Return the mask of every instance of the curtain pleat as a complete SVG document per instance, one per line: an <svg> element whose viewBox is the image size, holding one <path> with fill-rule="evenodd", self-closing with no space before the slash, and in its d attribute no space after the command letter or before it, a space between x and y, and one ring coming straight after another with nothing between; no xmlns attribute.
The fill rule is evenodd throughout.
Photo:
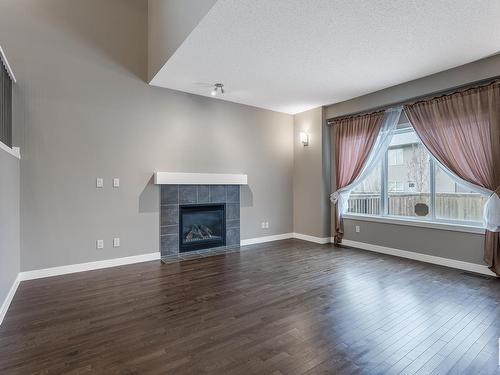
<svg viewBox="0 0 500 375"><path fill-rule="evenodd" d="M365 115L334 120L333 124L335 143L336 188L339 190L351 184L361 173L373 147L379 133L384 115L384 112L378 112ZM334 240L335 244L340 244L343 236L343 221L338 201L334 207L336 220Z"/></svg>
<svg viewBox="0 0 500 375"><path fill-rule="evenodd" d="M500 187L500 81L495 81L490 84L411 104L404 107L407 116L423 143L436 159L452 172L462 179L477 186L487 189L493 194L488 201L485 213L489 211L489 218L499 217L500 213L496 212L492 213L492 207L498 207L499 196L495 193ZM490 269L500 276L500 232L487 230L485 238L485 249L484 258ZM499 227L498 223L486 223L488 229Z"/></svg>

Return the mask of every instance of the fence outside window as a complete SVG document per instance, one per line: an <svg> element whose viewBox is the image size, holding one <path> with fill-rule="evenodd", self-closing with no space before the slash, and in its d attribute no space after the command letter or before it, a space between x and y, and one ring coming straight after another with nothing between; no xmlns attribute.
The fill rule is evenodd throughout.
<svg viewBox="0 0 500 375"><path fill-rule="evenodd" d="M438 218L452 218L453 220L481 222L483 215L483 207L488 197L473 193L436 193L436 207L435 211ZM394 216L417 217L414 208L416 203L424 202L430 204L430 193L395 193L391 192L389 196L389 212ZM348 203L348 212L352 213L370 215L380 215L381 199L381 195L376 193L351 193Z"/></svg>

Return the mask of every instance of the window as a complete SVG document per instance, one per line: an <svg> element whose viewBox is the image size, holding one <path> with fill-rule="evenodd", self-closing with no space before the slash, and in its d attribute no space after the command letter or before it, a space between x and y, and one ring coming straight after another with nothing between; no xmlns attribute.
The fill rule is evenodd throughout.
<svg viewBox="0 0 500 375"><path fill-rule="evenodd" d="M365 180L352 191L349 200L348 213L424 220L428 221L454 223L480 226L482 222L482 213L487 197L461 185L446 173L434 161L414 131L410 124L399 124L388 149L380 164L369 174Z"/></svg>
<svg viewBox="0 0 500 375"><path fill-rule="evenodd" d="M382 183L381 177L382 163L378 163L380 164L375 168L370 173L356 188L351 191L348 211L350 212L361 213L371 215L380 215L381 211L381 207L382 195L381 191Z"/></svg>
<svg viewBox="0 0 500 375"><path fill-rule="evenodd" d="M388 150L388 162L390 166L401 165L403 164L403 159L404 153L402 148L397 148L393 149Z"/></svg>
<svg viewBox="0 0 500 375"><path fill-rule="evenodd" d="M387 169L387 173L389 182L388 189L388 214L395 216L404 216L408 217L421 216L428 216L430 203L430 156L413 131L406 131L395 134L389 147L388 156L396 151L403 156L400 158L406 162L394 165L389 163Z"/></svg>
<svg viewBox="0 0 500 375"><path fill-rule="evenodd" d="M389 192L403 192L404 190L404 183L401 181L389 181L388 186Z"/></svg>
<svg viewBox="0 0 500 375"><path fill-rule="evenodd" d="M7 70L7 66L3 51L0 46L0 142L12 148L12 78Z"/></svg>
<svg viewBox="0 0 500 375"><path fill-rule="evenodd" d="M441 167L437 166L435 175L436 185L436 218L440 219L471 222L482 222L483 210L488 197L466 188L457 183L441 169Z"/></svg>

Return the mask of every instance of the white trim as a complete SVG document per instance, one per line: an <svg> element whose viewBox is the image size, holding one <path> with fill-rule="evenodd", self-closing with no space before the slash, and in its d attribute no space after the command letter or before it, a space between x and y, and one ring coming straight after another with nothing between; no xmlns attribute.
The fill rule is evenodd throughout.
<svg viewBox="0 0 500 375"><path fill-rule="evenodd" d="M241 240L240 246L243 246L268 242L293 238L299 239L315 243L322 244L326 244L330 242L330 238L328 237L323 238L302 234L293 232L291 233L287 233L276 235L267 236Z"/></svg>
<svg viewBox="0 0 500 375"><path fill-rule="evenodd" d="M19 273L19 279L21 281L41 278L61 275L79 272L106 268L143 262L151 261L160 259L160 255L159 251L154 253L144 254L140 255L118 258L109 259L105 260L76 264L62 266L36 270L26 271Z"/></svg>
<svg viewBox="0 0 500 375"><path fill-rule="evenodd" d="M241 240L240 246L244 246L249 245L262 243L274 241L294 238L320 244L326 244L330 242L330 238L328 237L322 238L293 232L291 233L287 233L275 235L254 238L246 239Z"/></svg>
<svg viewBox="0 0 500 375"><path fill-rule="evenodd" d="M159 260L161 256L159 252L144 254L140 255L120 258L116 258L99 261L75 264L48 268L21 272L18 277L19 281L29 280L86 271L137 263L155 260ZM310 236L294 233L286 233L281 234L241 240L240 246L243 246L293 238L297 238L312 242L321 243L327 243L329 239Z"/></svg>
<svg viewBox="0 0 500 375"><path fill-rule="evenodd" d="M189 184L212 185L246 185L248 181L247 174L227 174L205 173L188 173L166 172L155 172L154 177L154 184Z"/></svg>
<svg viewBox="0 0 500 375"><path fill-rule="evenodd" d="M321 244L326 244L331 242L329 237L322 238L308 235L297 233L293 233L293 238L294 238L311 242Z"/></svg>
<svg viewBox="0 0 500 375"><path fill-rule="evenodd" d="M115 258L106 260L84 263L68 265L43 269L27 271L24 271L19 274L19 281L29 280L86 271L136 263L156 260L160 260L160 252L140 255L121 258ZM329 238L321 238L295 233L286 233L282 234L260 237L240 240L240 246L243 246L293 238L297 238L316 243L328 243Z"/></svg>
<svg viewBox="0 0 500 375"><path fill-rule="evenodd" d="M18 274L11 287L0 308L0 325L1 325L6 314L9 308L15 294L20 283L19 274Z"/></svg>
<svg viewBox="0 0 500 375"><path fill-rule="evenodd" d="M0 47L0 59L2 60L5 67L12 81L15 83L17 82L14 74L11 68L4 52L1 46Z"/></svg>
<svg viewBox="0 0 500 375"><path fill-rule="evenodd" d="M493 272L489 270L487 266L468 262L419 253L397 249L355 241L345 239L341 241L343 245L354 247L360 249L386 254L399 257L411 259L423 262L435 264L467 271L483 274L490 276L496 276Z"/></svg>
<svg viewBox="0 0 500 375"><path fill-rule="evenodd" d="M19 159L21 158L20 152L20 148L18 147L12 147L12 148L6 145L2 142L0 140L0 149Z"/></svg>
<svg viewBox="0 0 500 375"><path fill-rule="evenodd" d="M261 237L246 239L242 239L240 242L240 246L245 246L249 245L262 243L274 241L288 239L293 238L294 233L286 233L282 234L274 235Z"/></svg>
<svg viewBox="0 0 500 375"><path fill-rule="evenodd" d="M401 225L420 227L442 230L462 232L478 234L485 234L485 229L481 227L457 224L418 220L407 218L386 217L378 216L373 216L349 213L342 215L344 219L356 220Z"/></svg>

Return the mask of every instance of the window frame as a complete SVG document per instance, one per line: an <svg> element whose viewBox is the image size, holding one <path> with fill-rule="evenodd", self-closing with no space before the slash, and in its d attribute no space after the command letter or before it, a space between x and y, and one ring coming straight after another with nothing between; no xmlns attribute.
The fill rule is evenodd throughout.
<svg viewBox="0 0 500 375"><path fill-rule="evenodd" d="M388 211L389 205L389 184L388 173L389 169L388 150L385 151L384 155L381 159L381 191L380 214L376 215L364 214L348 212L343 215L344 218L358 220L374 221L415 226L428 227L440 229L459 231L474 233L484 233L484 224L479 221L468 221L438 218L436 215L436 168L439 168L432 155L429 159L430 199L429 216L421 217L390 215ZM394 135L407 133L416 131L409 122L407 127L396 129ZM482 194L479 190L477 194Z"/></svg>
<svg viewBox="0 0 500 375"><path fill-rule="evenodd" d="M9 117L9 125L5 127L10 134L7 138L3 137L0 140L0 150L4 151L13 156L19 159L21 158L20 151L19 147L13 147L12 142L13 125L12 116L13 92L13 88L17 81L11 68L4 52L0 44L0 69L2 69L1 75L3 75L5 70L7 79L9 79L10 83L10 90L5 90L4 84L0 85L0 89L3 91L0 96L3 103L0 103L0 107L2 107L7 103L5 102L10 102ZM6 96L10 97L6 100Z"/></svg>

